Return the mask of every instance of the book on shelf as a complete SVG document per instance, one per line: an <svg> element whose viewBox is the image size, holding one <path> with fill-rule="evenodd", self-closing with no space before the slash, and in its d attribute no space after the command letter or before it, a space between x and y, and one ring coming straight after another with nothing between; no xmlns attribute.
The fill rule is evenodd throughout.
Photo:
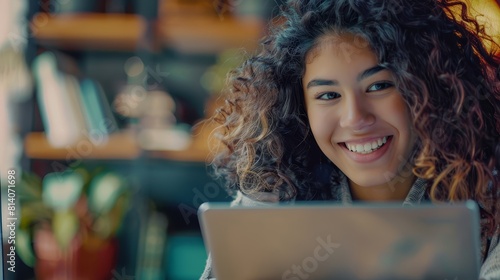
<svg viewBox="0 0 500 280"><path fill-rule="evenodd" d="M102 88L98 82L81 75L70 57L53 52L47 51L34 58L33 68L37 89L37 98L46 135L49 142L53 147L60 148L77 145L81 141L89 141L95 145L104 144L108 140L108 135L118 130L116 120Z"/></svg>

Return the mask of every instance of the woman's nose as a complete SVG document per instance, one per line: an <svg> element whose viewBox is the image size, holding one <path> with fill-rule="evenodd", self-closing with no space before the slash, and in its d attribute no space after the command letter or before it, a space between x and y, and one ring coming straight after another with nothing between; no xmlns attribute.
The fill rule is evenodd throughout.
<svg viewBox="0 0 500 280"><path fill-rule="evenodd" d="M367 102L362 100L362 97L355 96L351 96L346 98L342 104L342 112L340 122L340 126L344 128L348 128L354 131L362 131L375 123L375 117L370 110L370 106Z"/></svg>

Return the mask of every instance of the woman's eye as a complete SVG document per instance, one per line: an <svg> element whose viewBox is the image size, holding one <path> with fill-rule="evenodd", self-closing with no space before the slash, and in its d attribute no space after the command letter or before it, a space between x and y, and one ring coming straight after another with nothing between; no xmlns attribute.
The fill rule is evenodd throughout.
<svg viewBox="0 0 500 280"><path fill-rule="evenodd" d="M370 86L367 91L371 92L372 91L377 91L389 88L395 85L392 84L394 83L388 82L378 82L380 83L376 83Z"/></svg>
<svg viewBox="0 0 500 280"><path fill-rule="evenodd" d="M324 92L326 93L322 93L317 96L317 99L324 100L329 100L337 98L341 97L339 96L341 95L335 92Z"/></svg>

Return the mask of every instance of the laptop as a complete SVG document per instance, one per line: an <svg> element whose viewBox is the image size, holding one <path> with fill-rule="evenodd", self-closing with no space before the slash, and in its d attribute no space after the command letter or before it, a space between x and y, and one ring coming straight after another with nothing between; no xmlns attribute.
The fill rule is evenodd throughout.
<svg viewBox="0 0 500 280"><path fill-rule="evenodd" d="M205 203L200 206L198 213L206 247L212 258L212 268L217 280L258 280L271 279L295 280L310 279L365 279L369 280L378 279L434 279L450 280L465 279L478 279L480 266L480 235L478 206L472 201L454 204L424 204L412 207L403 207L399 204L361 204L345 205L326 203L279 205L256 207L232 207L227 203Z"/></svg>

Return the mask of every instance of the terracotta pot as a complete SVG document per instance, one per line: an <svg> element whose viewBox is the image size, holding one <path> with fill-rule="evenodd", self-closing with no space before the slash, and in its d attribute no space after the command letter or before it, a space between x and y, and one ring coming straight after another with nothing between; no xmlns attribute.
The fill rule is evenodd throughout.
<svg viewBox="0 0 500 280"><path fill-rule="evenodd" d="M89 237L83 238L79 234L73 239L68 249L64 251L60 248L50 228L43 227L36 230L34 238L34 247L36 256L35 273L38 280L108 280L112 278L112 271L115 266L117 257L118 243L116 239L101 240L101 239Z"/></svg>

